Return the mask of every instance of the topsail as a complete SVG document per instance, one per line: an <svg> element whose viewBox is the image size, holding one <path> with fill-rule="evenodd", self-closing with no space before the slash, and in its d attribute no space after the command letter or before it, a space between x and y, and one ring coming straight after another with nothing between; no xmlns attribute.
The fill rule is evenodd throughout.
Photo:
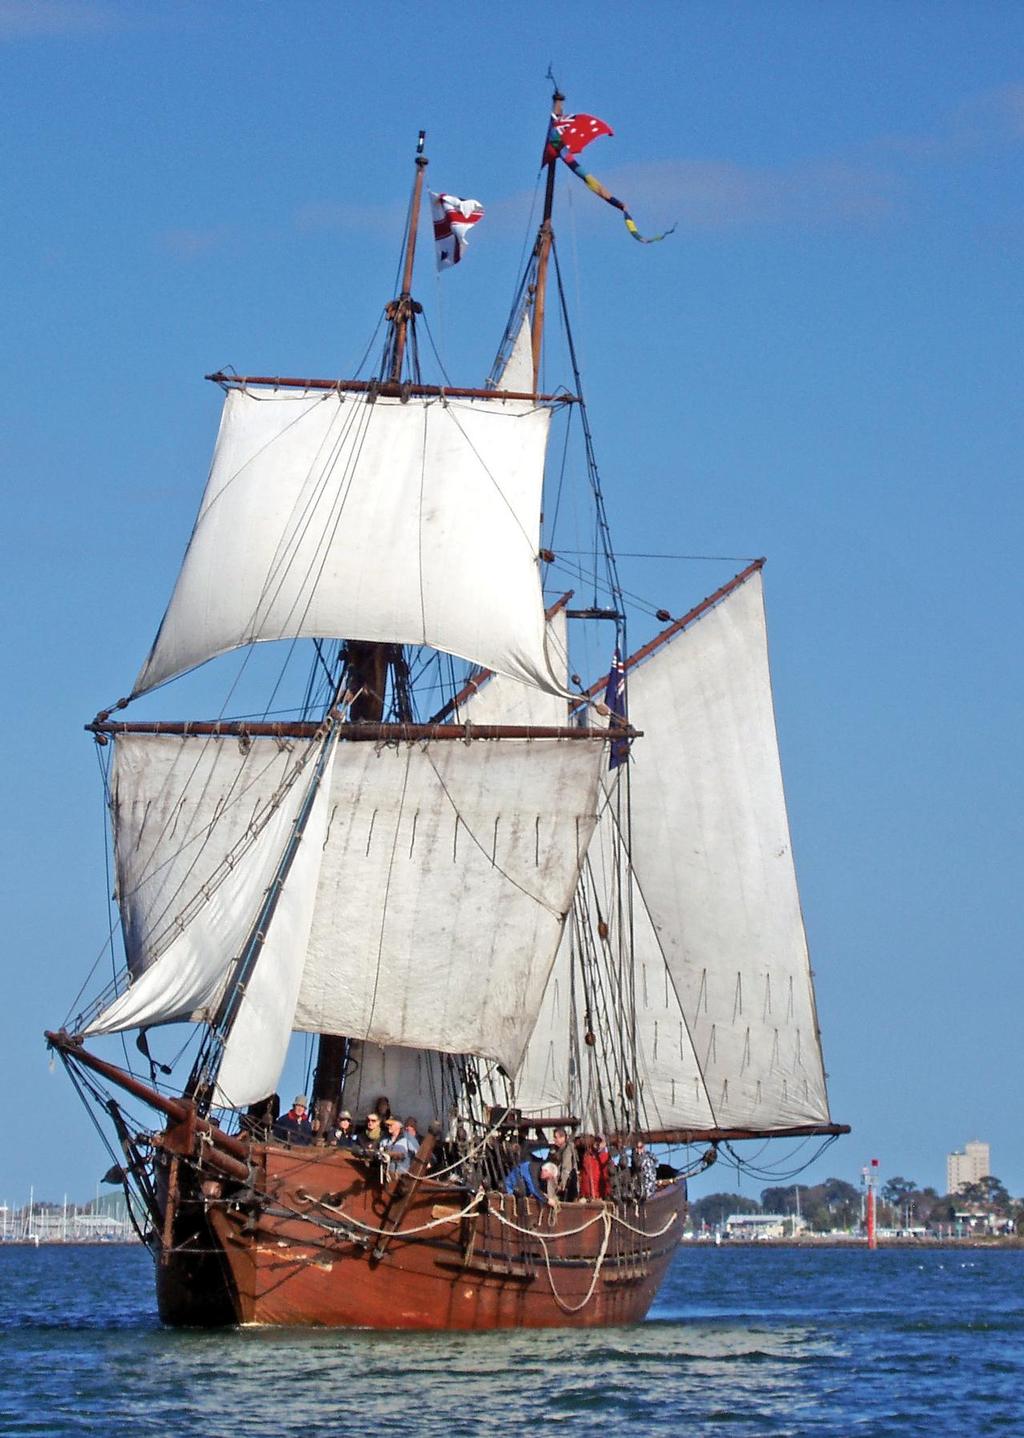
<svg viewBox="0 0 1024 1438"><path fill-rule="evenodd" d="M274 639L328 637L430 646L551 692L563 693L545 650L544 610L539 573L540 497L550 410L529 401L496 399L355 399L339 392L253 389L228 390L207 488L167 613L133 690L136 696L232 648Z"/></svg>

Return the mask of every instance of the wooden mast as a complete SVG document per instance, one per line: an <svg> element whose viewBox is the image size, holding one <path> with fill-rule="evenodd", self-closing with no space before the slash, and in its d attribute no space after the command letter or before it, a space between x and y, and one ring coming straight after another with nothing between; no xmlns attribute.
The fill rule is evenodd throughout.
<svg viewBox="0 0 1024 1438"><path fill-rule="evenodd" d="M533 391L538 391L542 348L546 293L547 273L553 234L551 222L553 203L557 155L553 154L547 165L548 170L543 215L536 246L537 268L535 283L531 337L533 365ZM552 117L561 117L565 97L555 88L552 101Z"/></svg>
<svg viewBox="0 0 1024 1438"><path fill-rule="evenodd" d="M405 262L400 296L386 307L386 315L392 326L390 371L387 377L392 383L400 384L409 327L415 315L421 312L421 306L412 299L411 290L416 240L425 168L429 162L424 154L425 132L420 130L417 144L415 177L405 247Z"/></svg>
<svg viewBox="0 0 1024 1438"><path fill-rule="evenodd" d="M348 681L349 719L352 724L380 724L383 719L389 669L397 672L404 662L401 646L377 642L349 641L344 648ZM429 161L424 154L425 132L421 130L418 137L415 161L415 175L404 250L405 254L401 294L386 306L386 315L391 326L391 336L383 379L400 387L409 331L421 309L411 293L419 215L425 170ZM313 1087L312 1115L321 1135L327 1135L334 1126L350 1040L340 1035L322 1034L319 1040ZM411 720L411 713L402 713L398 717L405 722Z"/></svg>

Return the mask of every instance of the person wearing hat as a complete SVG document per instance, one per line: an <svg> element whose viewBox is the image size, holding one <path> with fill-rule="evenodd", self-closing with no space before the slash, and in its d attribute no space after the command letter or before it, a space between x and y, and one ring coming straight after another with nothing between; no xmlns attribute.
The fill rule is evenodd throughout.
<svg viewBox="0 0 1024 1438"><path fill-rule="evenodd" d="M384 1138L384 1134L380 1117L376 1112L371 1112L366 1118L364 1130L360 1143L363 1148L375 1152Z"/></svg>
<svg viewBox="0 0 1024 1438"><path fill-rule="evenodd" d="M392 1177L400 1173L408 1172L412 1156L408 1141L404 1133L402 1119L392 1114L385 1120L386 1136L380 1147L381 1155L386 1155L388 1162L388 1176Z"/></svg>
<svg viewBox="0 0 1024 1438"><path fill-rule="evenodd" d="M292 1108L273 1125L275 1134L294 1144L307 1144L311 1142L313 1133L308 1111L308 1097L303 1093L294 1098Z"/></svg>
<svg viewBox="0 0 1024 1438"><path fill-rule="evenodd" d="M340 1148L350 1148L355 1146L358 1141L352 1125L352 1114L346 1109L339 1112L335 1134L335 1143Z"/></svg>
<svg viewBox="0 0 1024 1438"><path fill-rule="evenodd" d="M407 1116L403 1123L403 1132L409 1148L411 1156L415 1156L419 1149L420 1145L417 1122L414 1116Z"/></svg>

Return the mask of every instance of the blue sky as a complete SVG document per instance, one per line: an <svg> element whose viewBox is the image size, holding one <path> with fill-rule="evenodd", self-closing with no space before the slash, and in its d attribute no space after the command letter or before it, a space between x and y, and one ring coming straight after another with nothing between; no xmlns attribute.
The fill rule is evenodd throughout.
<svg viewBox="0 0 1024 1438"><path fill-rule="evenodd" d="M220 406L206 371L346 375L356 367L392 289L417 129L427 129L431 184L481 198L487 209L464 266L439 280L424 265L416 287L453 382L476 383L491 364L528 232L552 66L571 107L604 116L617 131L588 150L589 165L650 233L676 221L676 234L656 247L634 245L617 215L564 174L558 214L559 239L613 531L620 549L723 558L623 563L626 585L680 613L741 566L730 559L764 554L779 728L835 1116L856 1129L806 1175L855 1178L865 1160L942 1188L945 1152L976 1135L991 1141L994 1171L1017 1193L1024 1191L1020 1050L1021 844L1021 250L1024 239L1024 14L1018 4L574 3L425 11L422 6L163 4L0 0L5 368L2 404L8 523L3 525L8 741L2 832L7 949L0 1068L12 1121L0 1171L0 1201L90 1192L106 1161L61 1070L49 1074L40 1031L62 1019L105 935L103 816L95 761L81 724L128 688L156 630L201 491ZM699 1189L736 1185L721 1167Z"/></svg>

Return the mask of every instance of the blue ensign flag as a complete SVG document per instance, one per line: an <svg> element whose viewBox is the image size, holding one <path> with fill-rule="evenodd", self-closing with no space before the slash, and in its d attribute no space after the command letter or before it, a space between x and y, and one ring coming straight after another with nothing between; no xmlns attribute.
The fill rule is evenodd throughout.
<svg viewBox="0 0 1024 1438"><path fill-rule="evenodd" d="M627 724L626 703L625 672L619 648L616 647L606 686L604 702L609 711L609 729L613 732ZM613 739L610 746L609 769L614 770L627 760L629 752L629 741L625 736Z"/></svg>

